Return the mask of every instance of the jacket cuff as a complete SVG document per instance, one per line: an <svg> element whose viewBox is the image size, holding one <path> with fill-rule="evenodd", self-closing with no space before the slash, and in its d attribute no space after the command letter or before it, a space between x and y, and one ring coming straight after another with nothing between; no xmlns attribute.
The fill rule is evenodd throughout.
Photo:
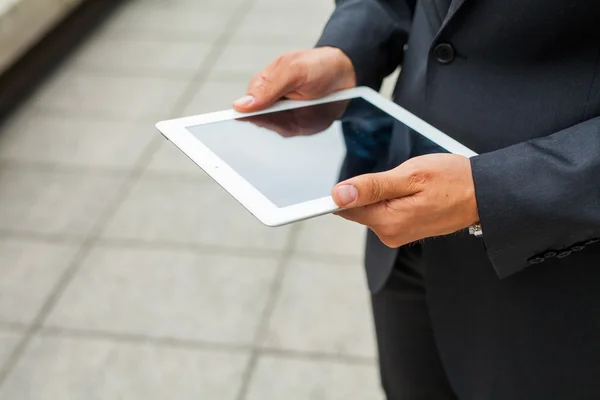
<svg viewBox="0 0 600 400"><path fill-rule="evenodd" d="M504 278L524 269L551 259L561 259L597 243L600 236L600 211L598 178L600 171L600 163L597 150L600 145L600 118L590 120L551 135L471 158L472 173L483 236L489 257L499 277Z"/></svg>

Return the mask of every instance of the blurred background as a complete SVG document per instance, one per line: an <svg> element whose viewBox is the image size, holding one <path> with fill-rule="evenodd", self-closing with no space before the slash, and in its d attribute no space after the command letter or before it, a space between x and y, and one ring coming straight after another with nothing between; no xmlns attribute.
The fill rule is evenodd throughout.
<svg viewBox="0 0 600 400"><path fill-rule="evenodd" d="M158 120L230 108L231 101L244 94L249 79L272 59L285 51L313 47L334 6L334 0L0 0L0 399L206 399L211 400L382 399L368 294L362 267L364 230L331 215L277 229L265 228L162 137L153 126ZM389 97L394 81L391 77L381 90Z"/></svg>

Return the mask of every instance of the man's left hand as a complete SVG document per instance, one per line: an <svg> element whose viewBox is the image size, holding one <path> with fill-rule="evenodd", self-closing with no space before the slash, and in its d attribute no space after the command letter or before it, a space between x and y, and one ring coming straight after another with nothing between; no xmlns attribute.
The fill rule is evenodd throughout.
<svg viewBox="0 0 600 400"><path fill-rule="evenodd" d="M399 247L429 237L450 234L470 226L479 220L470 160L463 156L451 154L431 154L410 159L396 168L386 172L359 176L340 183L333 189L332 196L337 205L344 209L336 214L344 218L365 225L374 231L383 243L390 247Z"/></svg>

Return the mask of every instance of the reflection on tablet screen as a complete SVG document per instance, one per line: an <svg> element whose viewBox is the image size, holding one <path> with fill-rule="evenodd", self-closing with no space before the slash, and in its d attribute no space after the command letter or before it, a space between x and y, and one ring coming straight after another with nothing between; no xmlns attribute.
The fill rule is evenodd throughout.
<svg viewBox="0 0 600 400"><path fill-rule="evenodd" d="M442 153L447 151L362 98L357 98L238 119L188 127L189 131L273 203L280 208L328 196L337 182L361 174L391 169L411 157L432 153ZM394 152L389 152L390 146L394 146Z"/></svg>

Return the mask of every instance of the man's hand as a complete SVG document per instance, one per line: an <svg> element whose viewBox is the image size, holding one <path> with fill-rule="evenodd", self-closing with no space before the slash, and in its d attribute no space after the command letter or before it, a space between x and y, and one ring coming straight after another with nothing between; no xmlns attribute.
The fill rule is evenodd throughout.
<svg viewBox="0 0 600 400"><path fill-rule="evenodd" d="M297 100L306 100L319 98L336 91L356 86L356 78L354 68L350 60L341 50L331 47L323 47L314 49L290 52L282 55L277 58L255 76L250 83L247 94L233 103L233 107L238 111L243 112L257 111L270 105L281 98L287 98Z"/></svg>
<svg viewBox="0 0 600 400"><path fill-rule="evenodd" d="M333 189L332 196L337 205L345 209L337 214L345 218L367 226L373 230L384 244L390 247L399 247L429 237L449 234L465 228L479 221L470 161L467 157L450 154L432 154L411 159L392 170L386 172L359 176L340 183Z"/></svg>

